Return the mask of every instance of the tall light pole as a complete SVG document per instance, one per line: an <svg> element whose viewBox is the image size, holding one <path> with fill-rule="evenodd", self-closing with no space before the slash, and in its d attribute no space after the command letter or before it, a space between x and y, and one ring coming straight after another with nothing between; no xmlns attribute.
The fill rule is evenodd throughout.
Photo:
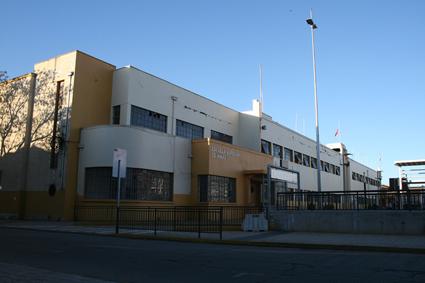
<svg viewBox="0 0 425 283"><path fill-rule="evenodd" d="M312 51L313 69L314 87L315 109L316 134L316 143L317 165L317 181L318 191L321 192L321 171L320 148L319 131L318 110L318 102L317 91L316 68L315 51L314 36L314 30L317 29L317 25L314 23L313 19L312 10L310 10L310 18L306 20L307 24L309 25L311 29L312 45Z"/></svg>

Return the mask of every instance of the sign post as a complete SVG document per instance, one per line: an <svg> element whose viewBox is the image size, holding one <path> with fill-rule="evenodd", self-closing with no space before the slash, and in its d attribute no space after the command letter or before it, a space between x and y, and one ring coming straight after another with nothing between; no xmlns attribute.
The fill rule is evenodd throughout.
<svg viewBox="0 0 425 283"><path fill-rule="evenodd" d="M115 234L119 234L120 209L120 205L121 185L121 178L125 178L126 176L127 151L123 149L116 148L113 152L113 164L112 177L116 177L117 179L117 185L116 208L116 221Z"/></svg>

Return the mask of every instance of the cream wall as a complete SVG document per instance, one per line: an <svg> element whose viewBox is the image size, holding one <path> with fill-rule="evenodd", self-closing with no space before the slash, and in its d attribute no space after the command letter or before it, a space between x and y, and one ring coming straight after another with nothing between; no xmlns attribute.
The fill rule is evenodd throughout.
<svg viewBox="0 0 425 283"><path fill-rule="evenodd" d="M152 130L141 128L125 126L106 125L87 128L83 129L81 134L78 175L78 194L84 196L84 189L85 167L112 167L112 157L114 148L121 148L127 150L127 167L147 169L173 173L174 171L174 181L173 186L174 194L183 194L190 195L191 157L191 140L172 136ZM175 168L173 168L173 152L175 142Z"/></svg>
<svg viewBox="0 0 425 283"><path fill-rule="evenodd" d="M262 124L266 126L266 130L262 130L262 139L266 140L274 144L280 145L310 156L316 157L316 145L314 141L268 119L262 119ZM317 191L317 171L315 169L291 162L288 162L288 169L294 170L300 173L300 189ZM322 171L321 173L322 191L332 191L343 190L342 173L340 176L330 173ZM341 157L338 153L322 145L321 148L321 160L335 165L340 166L342 172Z"/></svg>
<svg viewBox="0 0 425 283"><path fill-rule="evenodd" d="M121 105L122 113L121 122L126 125L130 124L131 105L133 105L157 112L167 116L167 133L172 134L172 111L173 105L171 97L176 97L174 112L175 119L179 119L187 122L195 124L204 128L204 137L210 137L210 133L211 129L233 136L233 144L239 144L238 135L238 130L239 112L233 110L201 96L144 72L132 67L125 67L118 70L114 73L112 105Z"/></svg>
<svg viewBox="0 0 425 283"><path fill-rule="evenodd" d="M354 160L351 159L349 160L350 164L350 172L351 190L364 190L364 183L360 181L352 179L352 172L355 172L366 177L372 178L376 180L377 178L377 172L369 167L365 166L358 162ZM366 189L369 190L376 190L379 188L371 185L366 183Z"/></svg>

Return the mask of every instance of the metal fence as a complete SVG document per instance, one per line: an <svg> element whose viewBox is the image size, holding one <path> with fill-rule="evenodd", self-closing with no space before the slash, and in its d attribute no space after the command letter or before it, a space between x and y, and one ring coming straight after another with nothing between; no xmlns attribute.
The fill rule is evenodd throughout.
<svg viewBox="0 0 425 283"><path fill-rule="evenodd" d="M148 230L153 231L154 235L159 231L194 232L198 233L198 238L200 238L202 233L219 233L221 239L224 226L241 226L246 214L254 214L263 212L260 207L240 206L189 206L157 207L123 206L119 209L118 218L116 207L108 205L81 205L75 207L75 220L79 222L94 225L116 225L117 233L120 228L129 229Z"/></svg>
<svg viewBox="0 0 425 283"><path fill-rule="evenodd" d="M276 210L312 210L316 209L323 210L377 210L381 209L394 210L425 210L425 190L409 190L405 191L345 191L323 192L283 192L277 193L276 200Z"/></svg>

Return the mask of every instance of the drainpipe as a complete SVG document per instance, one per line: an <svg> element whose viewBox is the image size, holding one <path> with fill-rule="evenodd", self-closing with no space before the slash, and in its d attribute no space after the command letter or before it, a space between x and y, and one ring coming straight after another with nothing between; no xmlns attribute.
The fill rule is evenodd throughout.
<svg viewBox="0 0 425 283"><path fill-rule="evenodd" d="M33 112L35 95L36 89L36 85L37 73L31 73L29 94L28 99L27 117L25 135L23 152L22 167L22 174L21 193L20 202L19 219L24 219L26 212L26 193L28 181L29 162L30 146L31 146L32 134Z"/></svg>
<svg viewBox="0 0 425 283"><path fill-rule="evenodd" d="M67 106L66 115L65 126L64 137L63 142L64 140L63 150L61 176L61 190L64 190L65 174L66 155L68 147L69 139L69 128L70 120L69 122L70 110L71 89L72 87L72 80L74 73L75 72L71 72L68 74L69 78L69 82L67 100Z"/></svg>
<svg viewBox="0 0 425 283"><path fill-rule="evenodd" d="M175 96L171 96L172 104L171 127L171 134L173 143L172 147L173 153L172 152L173 161L172 159L173 173L173 187L175 183L175 166L176 157L175 154L176 150L175 149L176 147L175 142L176 138L175 125L174 119L175 120L174 116L175 114L175 102L177 101L177 97ZM174 191L173 189L173 193L174 195ZM174 198L173 196L173 200L174 202Z"/></svg>

